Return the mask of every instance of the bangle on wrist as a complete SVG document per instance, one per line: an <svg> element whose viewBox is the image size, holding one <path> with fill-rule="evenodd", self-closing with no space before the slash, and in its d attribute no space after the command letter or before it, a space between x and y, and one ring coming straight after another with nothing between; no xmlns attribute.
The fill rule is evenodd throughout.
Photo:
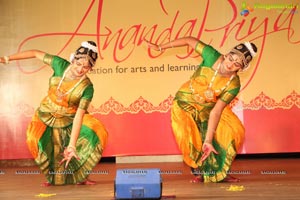
<svg viewBox="0 0 300 200"><path fill-rule="evenodd" d="M205 139L204 143L211 144L212 144L212 141L206 140Z"/></svg>
<svg viewBox="0 0 300 200"><path fill-rule="evenodd" d="M76 151L76 147L72 145L68 145L67 148L68 149L72 149L72 150Z"/></svg>
<svg viewBox="0 0 300 200"><path fill-rule="evenodd" d="M4 58L5 64L9 64L9 57L7 56L2 57Z"/></svg>

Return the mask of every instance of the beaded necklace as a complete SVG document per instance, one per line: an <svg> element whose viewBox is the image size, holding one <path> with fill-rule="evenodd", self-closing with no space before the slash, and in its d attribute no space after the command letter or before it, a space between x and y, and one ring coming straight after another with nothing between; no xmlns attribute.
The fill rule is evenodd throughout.
<svg viewBox="0 0 300 200"><path fill-rule="evenodd" d="M62 99L77 87L86 77L84 74L77 83L71 88L66 92L64 94L60 89L60 88L65 77L67 73L70 69L72 67L68 67L65 71L60 81L56 90L57 100L58 102L62 102Z"/></svg>

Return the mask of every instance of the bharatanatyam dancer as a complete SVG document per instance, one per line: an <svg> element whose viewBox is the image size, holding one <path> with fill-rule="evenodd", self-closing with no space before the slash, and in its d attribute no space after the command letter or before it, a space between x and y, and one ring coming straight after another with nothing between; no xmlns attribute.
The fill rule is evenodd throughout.
<svg viewBox="0 0 300 200"><path fill-rule="evenodd" d="M53 55L37 50L31 50L25 51L8 56L1 57L0 62L7 64L11 61L33 58L39 59L52 68L54 72L49 81L48 95L43 99L35 113L29 126L27 132L27 142L29 149L41 171L45 174L47 181L43 186L73 184L79 184L90 185L96 183L88 179L89 173L99 162L107 140L107 132L103 124L87 112L88 107L93 97L94 89L91 81L86 74L95 64L98 56L96 44L92 41L82 42L80 47L72 54L70 62L58 56Z"/></svg>
<svg viewBox="0 0 300 200"><path fill-rule="evenodd" d="M174 99L171 114L173 132L178 145L182 153L185 163L191 167L196 177L191 182L236 182L240 180L230 175L230 169L239 149L243 143L244 137L244 127L238 117L232 111L229 104L238 94L241 86L238 72L246 70L250 62L256 54L258 48L252 43L247 42L236 45L229 53L223 55L211 46L204 43L193 37L184 37L159 45L151 43L147 41L149 48L162 52L166 49L188 45L194 49L203 59L199 67L188 81L181 86Z"/></svg>

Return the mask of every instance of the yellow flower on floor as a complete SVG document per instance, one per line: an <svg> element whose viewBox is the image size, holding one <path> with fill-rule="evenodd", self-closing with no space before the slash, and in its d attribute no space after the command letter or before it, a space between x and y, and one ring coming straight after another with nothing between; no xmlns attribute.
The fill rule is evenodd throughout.
<svg viewBox="0 0 300 200"><path fill-rule="evenodd" d="M225 190L230 191L244 191L245 189L245 187L243 186L234 185L230 185L230 187Z"/></svg>
<svg viewBox="0 0 300 200"><path fill-rule="evenodd" d="M55 194L47 194L41 193L37 195L34 196L39 197L49 197L57 195Z"/></svg>

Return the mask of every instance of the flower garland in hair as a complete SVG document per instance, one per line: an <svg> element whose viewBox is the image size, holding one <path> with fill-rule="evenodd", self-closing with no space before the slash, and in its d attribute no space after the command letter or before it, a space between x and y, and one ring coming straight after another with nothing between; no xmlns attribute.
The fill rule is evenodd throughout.
<svg viewBox="0 0 300 200"><path fill-rule="evenodd" d="M75 53L71 53L70 56L70 62L74 62L73 61L75 57Z"/></svg>
<svg viewBox="0 0 300 200"><path fill-rule="evenodd" d="M97 47L92 45L85 41L86 42L82 42L81 45L81 47L83 47L91 50L96 53L98 53ZM71 53L70 56L69 60L70 60L71 63L73 61L75 57L75 53Z"/></svg>
<svg viewBox="0 0 300 200"><path fill-rule="evenodd" d="M249 51L252 57L252 58L256 56L256 52L254 51L250 42L245 42L244 44Z"/></svg>
<svg viewBox="0 0 300 200"><path fill-rule="evenodd" d="M81 45L81 46L89 49L96 53L98 53L97 49L98 48L94 46L85 41L86 42L82 42Z"/></svg>

